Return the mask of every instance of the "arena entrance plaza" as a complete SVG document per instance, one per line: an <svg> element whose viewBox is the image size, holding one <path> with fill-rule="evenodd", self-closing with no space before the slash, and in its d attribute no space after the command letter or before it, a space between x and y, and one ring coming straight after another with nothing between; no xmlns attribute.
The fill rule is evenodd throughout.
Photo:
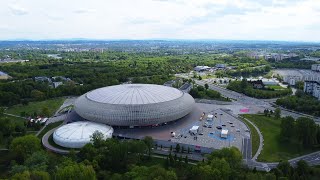
<svg viewBox="0 0 320 180"><path fill-rule="evenodd" d="M140 139L146 136L150 136L158 140L163 140L172 142L192 145L211 148L218 149L225 147L235 146L241 150L244 138L250 139L250 133L247 128L245 124L234 117L228 113L232 113L236 114L240 113L240 109L245 108L238 105L218 105L212 104L196 103L194 109L191 113L184 117L174 122L168 123L166 125L155 127L130 128L124 129L114 127L114 135L119 137L128 138L135 138ZM212 126L211 128L207 127L203 127L207 118L207 114L213 114L215 115ZM221 129L217 129L217 126L228 130L228 138L221 138L220 135ZM195 135L191 135L188 130L193 126L199 126L199 132ZM173 132L175 133L175 138L170 134Z"/></svg>

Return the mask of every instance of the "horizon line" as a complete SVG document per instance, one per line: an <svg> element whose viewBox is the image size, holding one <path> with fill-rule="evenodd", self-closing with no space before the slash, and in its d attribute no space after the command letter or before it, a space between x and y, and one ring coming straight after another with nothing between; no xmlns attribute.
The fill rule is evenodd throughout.
<svg viewBox="0 0 320 180"><path fill-rule="evenodd" d="M62 38L34 39L22 38L19 38L15 39L0 39L0 42L9 42L30 41L34 42L47 41L245 41L250 41L269 42L286 42L305 43L320 43L320 41L315 41L297 40L276 40L250 39L207 39L205 38L193 39L165 38L148 38L142 39L144 38L138 39L116 38L106 39L86 38Z"/></svg>

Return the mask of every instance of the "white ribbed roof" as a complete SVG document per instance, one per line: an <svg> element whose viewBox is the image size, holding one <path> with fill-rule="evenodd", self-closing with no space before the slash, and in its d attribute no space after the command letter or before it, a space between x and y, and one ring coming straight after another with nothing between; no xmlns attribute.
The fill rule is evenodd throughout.
<svg viewBox="0 0 320 180"><path fill-rule="evenodd" d="M108 126L104 124L97 123L85 121L78 121L80 122L76 122L64 125L60 127L54 132L53 137L54 141L58 144L65 147L75 148L79 148L90 142L92 134L96 131L97 131L101 132L104 136L105 139L110 138L112 137L113 129L111 126Z"/></svg>
<svg viewBox="0 0 320 180"><path fill-rule="evenodd" d="M170 87L160 85L148 84L126 84L122 85L119 85L106 87L98 89L92 91L87 93L86 96L90 100L102 103L115 104L146 104L159 103L168 101L176 99L182 96L183 92L177 89Z"/></svg>

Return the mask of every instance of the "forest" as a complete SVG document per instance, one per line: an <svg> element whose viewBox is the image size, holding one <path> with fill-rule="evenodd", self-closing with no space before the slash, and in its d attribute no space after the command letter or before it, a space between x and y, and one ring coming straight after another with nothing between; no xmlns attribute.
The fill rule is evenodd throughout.
<svg viewBox="0 0 320 180"><path fill-rule="evenodd" d="M276 104L286 108L312 115L316 116L320 116L320 101L313 97L313 96L306 94L301 90L297 90L297 91L295 96L291 96L283 97L279 99L277 99Z"/></svg>
<svg viewBox="0 0 320 180"><path fill-rule="evenodd" d="M320 174L320 169L315 167L310 167L305 161L298 161L297 167L293 167L286 161L280 162L276 168L267 173L249 169L242 165L242 156L239 150L233 147L214 151L210 154L203 161L197 162L190 161L187 156L182 157L179 152L181 148L171 148L169 156L161 158L153 153L153 139L149 137L139 140L134 140L120 141L116 139L103 140L100 133L95 133L92 137L92 144L88 144L81 149L79 153L71 150L69 154L65 156L50 153L42 150L39 139L32 135L28 135L16 138L12 141L9 151L10 156L6 156L6 159L11 158L11 162L7 161L8 165L7 174L2 174L2 176L10 177L10 179L59 179L63 180L70 179L81 179L85 180L92 179L109 179L114 180L123 179L134 180L132 179L155 180L199 179L203 180L228 179L246 179L250 180L261 179L271 180L282 179L316 179Z"/></svg>
<svg viewBox="0 0 320 180"><path fill-rule="evenodd" d="M228 84L227 89L229 89L237 92L242 93L248 96L256 98L264 99L273 98L289 95L292 93L292 90L289 88L281 90L267 89L257 89L253 88L252 84L251 84L245 79L241 80L243 81L233 81Z"/></svg>

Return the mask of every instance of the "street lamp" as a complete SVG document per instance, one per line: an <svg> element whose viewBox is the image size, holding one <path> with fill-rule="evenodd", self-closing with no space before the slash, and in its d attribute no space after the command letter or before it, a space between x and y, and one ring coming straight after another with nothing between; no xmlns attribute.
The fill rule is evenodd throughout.
<svg viewBox="0 0 320 180"><path fill-rule="evenodd" d="M220 122L221 124L221 119L223 114L221 112L220 117Z"/></svg>

